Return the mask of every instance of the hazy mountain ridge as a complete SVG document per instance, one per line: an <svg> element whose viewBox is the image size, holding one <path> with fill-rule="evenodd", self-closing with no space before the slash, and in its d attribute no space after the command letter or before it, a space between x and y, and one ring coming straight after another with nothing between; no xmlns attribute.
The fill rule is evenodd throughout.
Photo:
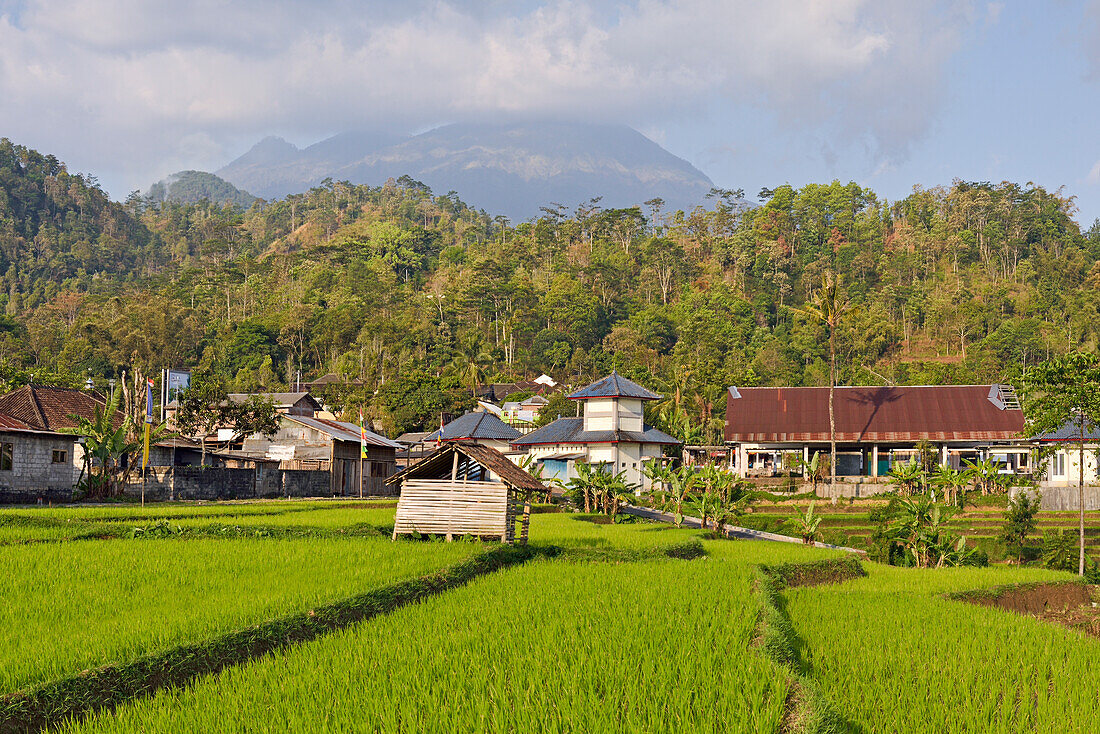
<svg viewBox="0 0 1100 734"><path fill-rule="evenodd" d="M659 196L671 207L688 209L701 202L713 184L705 174L627 126L568 123L532 123L517 125L466 124L447 125L407 139L383 133L343 133L300 150L280 138L266 138L245 154L216 172L220 177L269 199L307 190L327 178L377 185L406 174L423 182L439 193L455 190L463 200L491 212L522 220L539 214L539 207L555 202L571 206L598 196L605 207L633 206Z"/></svg>
<svg viewBox="0 0 1100 734"><path fill-rule="evenodd" d="M217 204L231 204L246 209L259 199L248 192L240 189L216 175L207 172L189 170L176 173L152 185L146 194L149 199L159 202L169 201L186 204L207 200Z"/></svg>

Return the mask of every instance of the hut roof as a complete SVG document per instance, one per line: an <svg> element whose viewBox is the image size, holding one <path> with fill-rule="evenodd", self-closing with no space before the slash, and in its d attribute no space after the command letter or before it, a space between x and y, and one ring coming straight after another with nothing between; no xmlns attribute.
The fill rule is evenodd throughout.
<svg viewBox="0 0 1100 734"><path fill-rule="evenodd" d="M453 455L456 452L486 468L512 489L525 490L545 491L545 486L529 473L518 466L499 451L490 447L470 443L452 442L445 445L412 466L386 480L386 485L392 485L407 478L412 479L428 479L449 477L452 471Z"/></svg>
<svg viewBox="0 0 1100 734"><path fill-rule="evenodd" d="M428 436L425 440L457 441L464 440L493 440L510 441L520 437L520 432L505 423L493 414L487 413L476 413L470 412L445 425L441 431L437 431Z"/></svg>

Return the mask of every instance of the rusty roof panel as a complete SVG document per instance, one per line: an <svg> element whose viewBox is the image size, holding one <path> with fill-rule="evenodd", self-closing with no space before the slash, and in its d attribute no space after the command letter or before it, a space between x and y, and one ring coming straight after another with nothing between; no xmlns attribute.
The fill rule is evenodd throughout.
<svg viewBox="0 0 1100 734"><path fill-rule="evenodd" d="M837 440L841 442L876 442L1008 440L1020 437L1024 428L1023 412L1017 409L1000 410L989 398L990 385L971 386L869 387L836 387L834 396ZM737 388L738 399L732 395L727 402L725 440L741 442L793 442L828 441L830 436L828 400L829 387L786 388Z"/></svg>

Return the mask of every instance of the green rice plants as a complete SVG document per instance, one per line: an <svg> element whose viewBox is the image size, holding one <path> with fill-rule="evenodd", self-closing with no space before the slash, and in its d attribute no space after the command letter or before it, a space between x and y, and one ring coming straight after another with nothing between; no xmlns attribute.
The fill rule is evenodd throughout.
<svg viewBox="0 0 1100 734"><path fill-rule="evenodd" d="M192 538L186 535L142 540L95 540L0 547L0 663L0 694L108 663L118 663L187 642L200 641L240 627L321 604L437 569L478 552L477 545L394 543L387 538L247 539Z"/></svg>
<svg viewBox="0 0 1100 734"><path fill-rule="evenodd" d="M869 565L867 577L832 586L788 589L786 611L804 644L802 659L842 715L864 731L906 734L936 731L1027 732L1091 732L1100 727L1100 713L1095 704L1095 681L1100 673L1100 641L1015 613L943 599L945 593L1012 583L1072 581L1072 575L1015 567L981 568L911 569Z"/></svg>
<svg viewBox="0 0 1100 734"><path fill-rule="evenodd" d="M782 723L789 694L787 672L748 647L756 628L756 609L750 595L754 568L746 561L760 544L713 542L720 554L691 561L692 573L685 573L683 561L662 560L617 564L576 564L544 559L482 577L465 586L278 654L225 670L186 689L135 700L66 728L72 732L248 730L262 715L263 727L281 731L364 730L383 732L527 731L622 732L775 732Z"/></svg>

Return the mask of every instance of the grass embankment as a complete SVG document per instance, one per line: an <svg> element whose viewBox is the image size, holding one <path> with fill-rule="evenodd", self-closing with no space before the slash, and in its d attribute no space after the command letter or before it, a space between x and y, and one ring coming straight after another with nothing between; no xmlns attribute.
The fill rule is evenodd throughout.
<svg viewBox="0 0 1100 734"><path fill-rule="evenodd" d="M339 502L266 501L250 505L234 503L214 505L160 505L143 508L128 505L25 509L0 511L0 545L71 540L120 538L130 536L135 528L149 529L161 524L163 532L216 536L252 536L275 535L290 537L313 535L362 535L381 534L392 529L393 501Z"/></svg>
<svg viewBox="0 0 1100 734"><path fill-rule="evenodd" d="M884 500L870 499L849 504L845 501L833 505L819 499L814 511L823 518L819 530L823 542L861 549L868 549L877 526L871 511L873 507L884 504ZM988 553L991 560L1004 560L1006 551L998 536L1003 525L1004 508L997 506L970 507L950 520L947 526L950 532L965 536L969 545L976 546ZM743 525L755 529L791 534L792 530L787 523L793 520L798 512L805 509L806 504L759 505L737 522ZM1048 531L1061 529L1075 539L1078 527L1078 513L1041 511L1037 516L1037 530L1029 539L1029 545L1037 549L1041 546L1043 534ZM1087 512L1086 517L1086 552L1100 559L1100 512Z"/></svg>

